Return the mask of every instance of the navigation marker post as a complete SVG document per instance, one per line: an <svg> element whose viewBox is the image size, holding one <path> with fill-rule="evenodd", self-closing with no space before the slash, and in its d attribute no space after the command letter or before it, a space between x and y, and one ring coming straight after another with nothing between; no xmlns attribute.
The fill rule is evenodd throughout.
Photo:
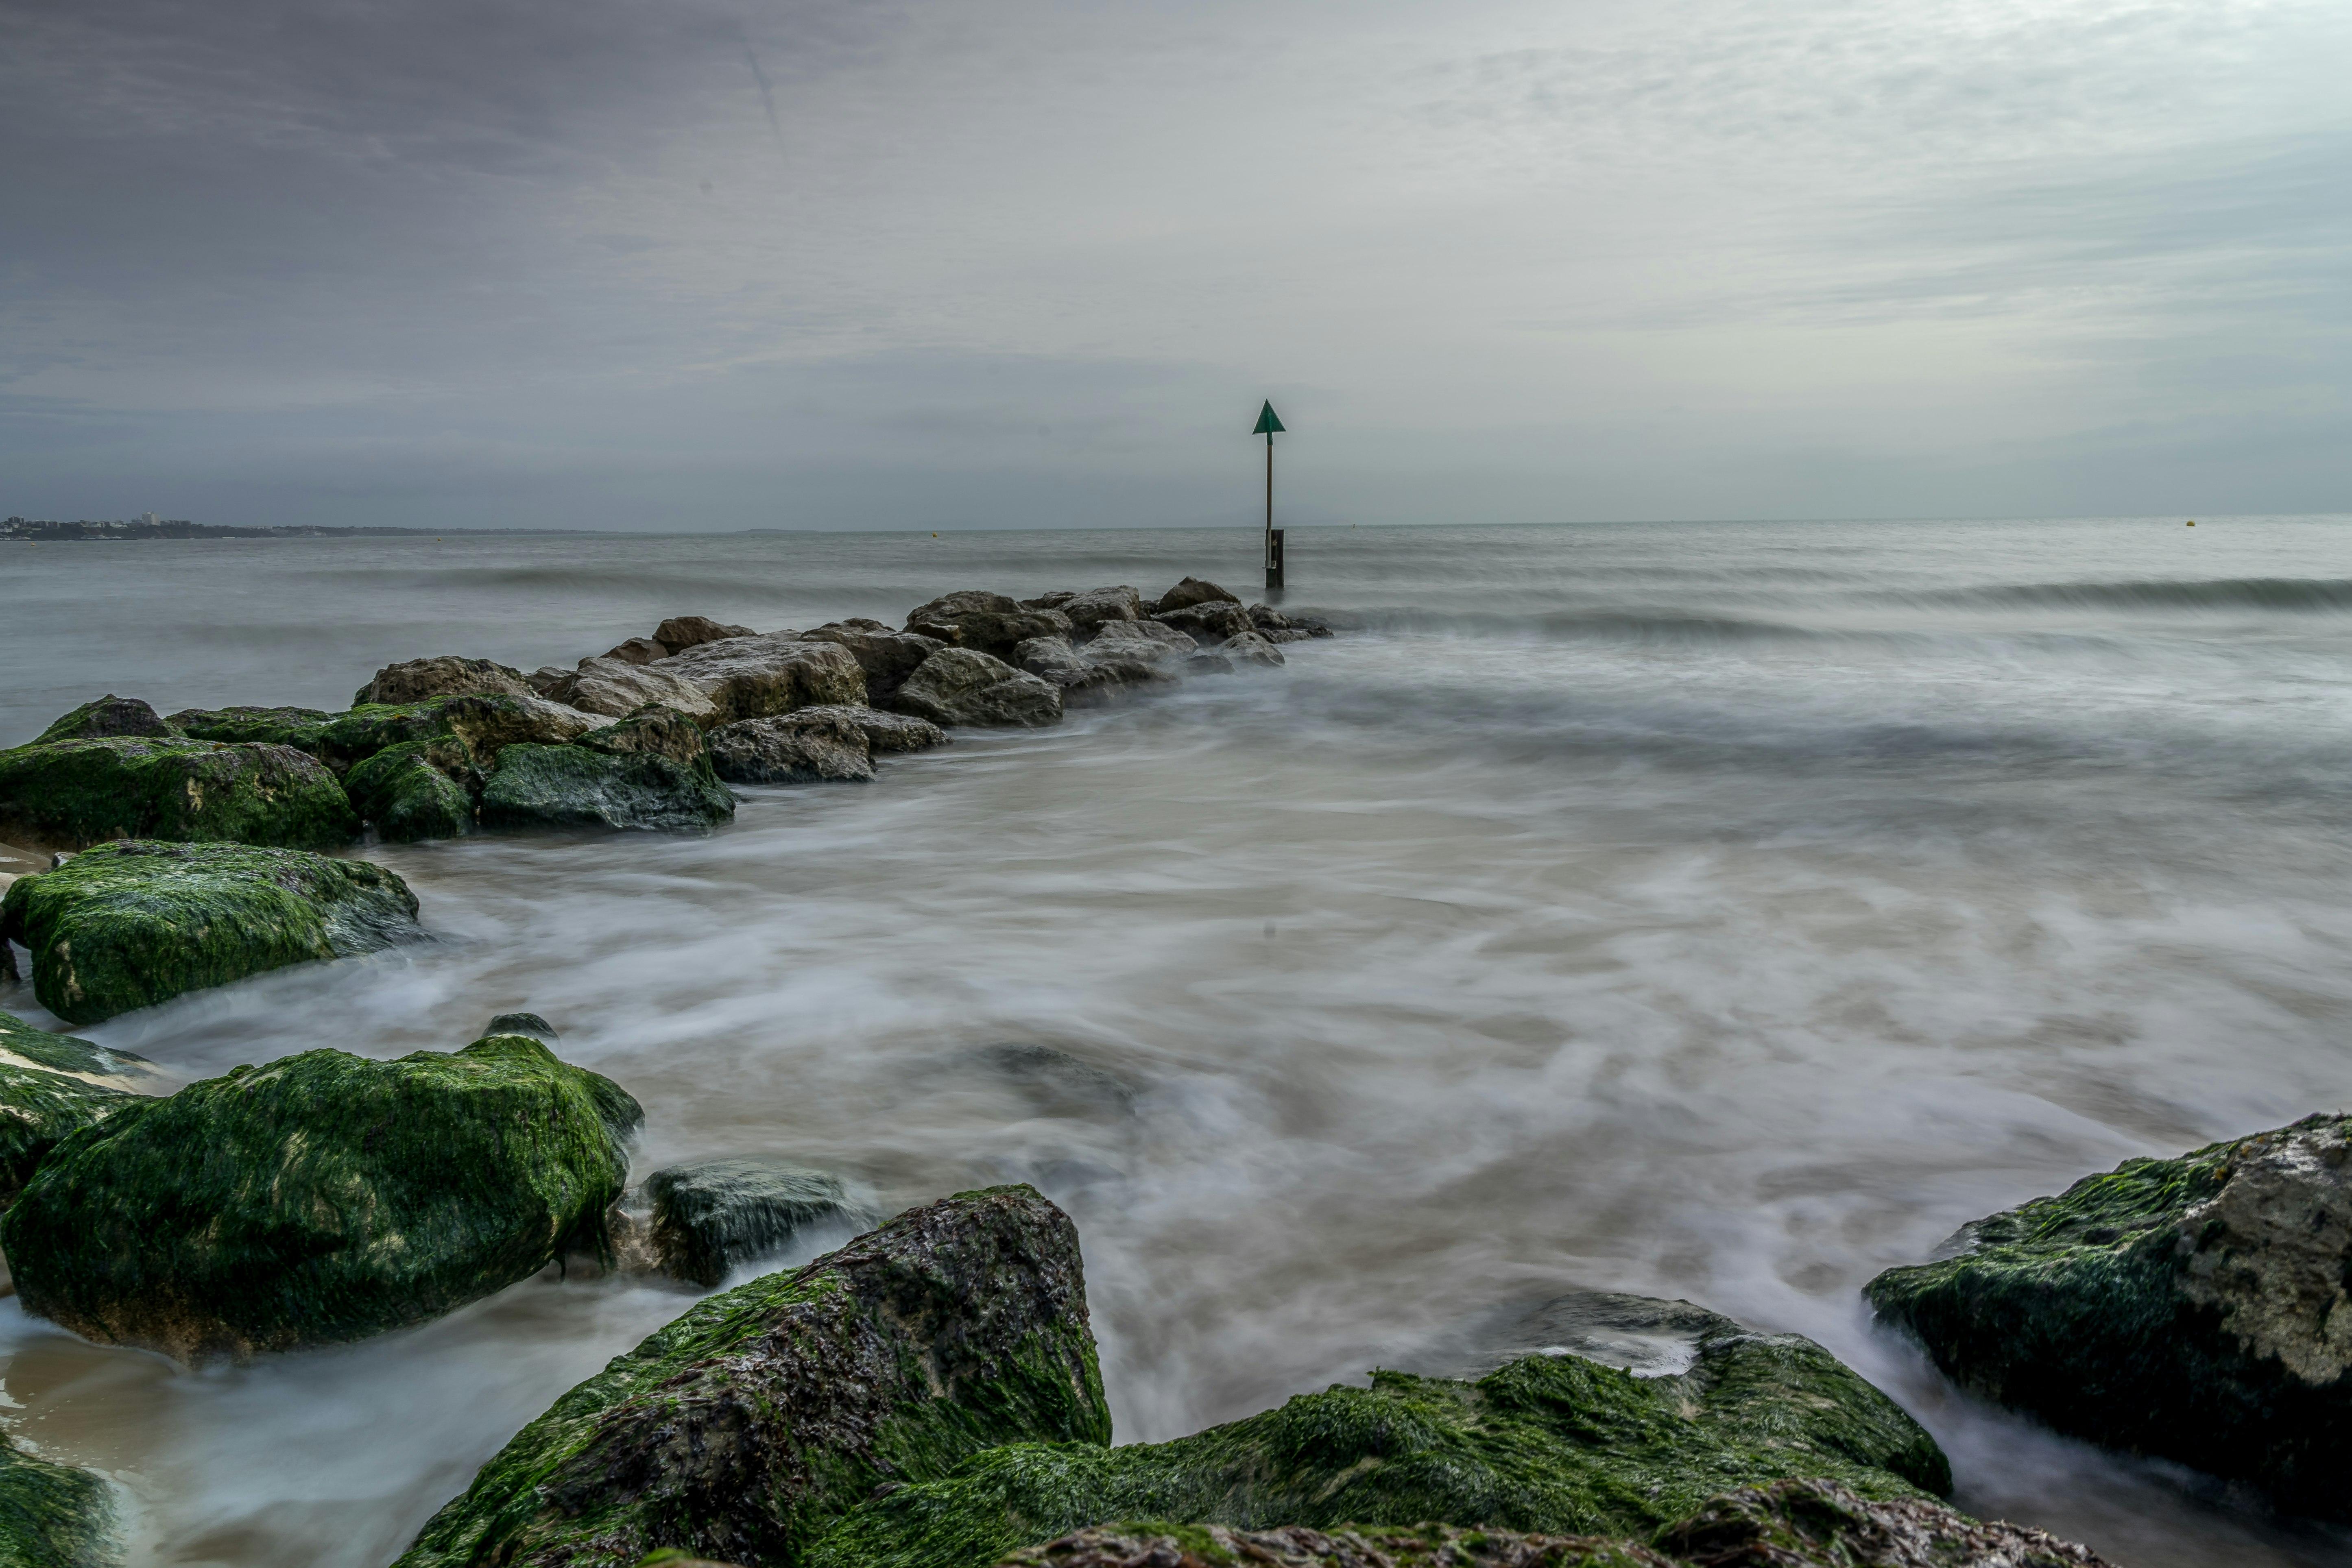
<svg viewBox="0 0 2352 1568"><path fill-rule="evenodd" d="M1252 434L1264 434L1266 441L1266 491L1265 561L1267 590L1280 590L1284 587L1283 533L1273 527L1274 435L1286 430L1268 400L1265 404Z"/></svg>

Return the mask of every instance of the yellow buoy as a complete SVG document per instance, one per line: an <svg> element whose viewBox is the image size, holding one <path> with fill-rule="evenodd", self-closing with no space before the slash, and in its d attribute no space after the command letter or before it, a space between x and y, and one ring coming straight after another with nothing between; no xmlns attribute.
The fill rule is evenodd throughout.
<svg viewBox="0 0 2352 1568"><path fill-rule="evenodd" d="M2194 528L2193 527L2197 525L2193 520L2190 520L2186 522L2186 526Z"/></svg>

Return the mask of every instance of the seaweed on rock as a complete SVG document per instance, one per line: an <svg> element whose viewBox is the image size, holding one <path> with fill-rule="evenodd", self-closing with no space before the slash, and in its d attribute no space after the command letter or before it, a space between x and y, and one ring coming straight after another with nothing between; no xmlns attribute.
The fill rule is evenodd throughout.
<svg viewBox="0 0 2352 1568"><path fill-rule="evenodd" d="M0 1236L26 1309L95 1341L150 1347L188 1363L345 1342L425 1321L526 1278L569 1250L608 1251L604 1215L625 1181L625 1138L642 1118L635 1100L610 1080L560 1061L537 1039L500 1034L450 1053L423 1052L383 1062L322 1048L191 1085L167 1099L134 1101L53 1150L0 1224Z"/></svg>
<svg viewBox="0 0 2352 1568"><path fill-rule="evenodd" d="M933 1480L975 1452L1022 1440L1067 1443L1096 1451L1111 1435L1087 1312L1076 1235L1066 1216L1028 1187L968 1192L914 1211L800 1269L767 1276L706 1300L574 1389L516 1436L423 1531L401 1568L447 1568L490 1562L542 1568L630 1568L661 1546L746 1563L798 1563L829 1525L883 1485Z"/></svg>
<svg viewBox="0 0 2352 1568"><path fill-rule="evenodd" d="M355 809L386 842L407 842L459 837L473 826L474 804L467 791L451 778L452 770L436 763L443 744L436 742L410 742L386 748L352 768L344 780L346 790Z"/></svg>
<svg viewBox="0 0 2352 1568"><path fill-rule="evenodd" d="M10 1440L0 1436L0 1564L7 1568L110 1568L117 1559L112 1542L116 1515L111 1490L101 1478L87 1470L46 1460L24 1451Z"/></svg>
<svg viewBox="0 0 2352 1568"><path fill-rule="evenodd" d="M72 1023L87 1024L287 964L355 955L389 946L415 933L416 900L398 877L368 862L240 845L163 843L131 839L88 849L50 872L19 878L0 900L0 940L19 940L32 952L35 992L44 1007Z"/></svg>
<svg viewBox="0 0 2352 1568"><path fill-rule="evenodd" d="M581 745L521 744L506 747L499 767L483 789L478 816L483 826L508 828L586 826L676 831L706 831L734 817L735 798L718 779L706 755L687 765L657 752L604 752Z"/></svg>
<svg viewBox="0 0 2352 1568"><path fill-rule="evenodd" d="M0 1011L0 1061L14 1057L14 1065L37 1067L84 1079L132 1079L152 1076L153 1069L147 1058L130 1052L112 1049L78 1037L59 1035L34 1028L16 1016Z"/></svg>
<svg viewBox="0 0 2352 1568"><path fill-rule="evenodd" d="M111 736L28 744L0 752L0 834L15 841L76 848L126 837L196 841L227 841L300 848L326 847L349 842L357 831L357 822L339 784L314 758L287 746L149 736Z"/></svg>
<svg viewBox="0 0 2352 1568"><path fill-rule="evenodd" d="M145 1097L56 1071L0 1064L0 1209L9 1205L59 1142L75 1131L99 1124L113 1112Z"/></svg>
<svg viewBox="0 0 2352 1568"><path fill-rule="evenodd" d="M1153 1522L1123 1522L1084 1530L1006 1557L1001 1568L1686 1568L1640 1544L1595 1537L1535 1534L1431 1524L1404 1528L1325 1531L1296 1526L1245 1530L1220 1526Z"/></svg>

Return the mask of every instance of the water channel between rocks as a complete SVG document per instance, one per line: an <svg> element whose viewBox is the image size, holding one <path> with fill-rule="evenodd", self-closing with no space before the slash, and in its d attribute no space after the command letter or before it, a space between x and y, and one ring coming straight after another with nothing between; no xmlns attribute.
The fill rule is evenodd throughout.
<svg viewBox="0 0 2352 1568"><path fill-rule="evenodd" d="M876 784L746 790L736 824L709 837L500 837L362 850L410 880L437 942L378 959L286 971L80 1032L194 1079L323 1044L378 1056L463 1045L492 1013L529 1007L562 1028L562 1055L619 1079L648 1111L636 1173L682 1156L770 1151L845 1173L887 1209L991 1181L1030 1180L1076 1216L1120 1439L1171 1437L1415 1352L1495 1305L1578 1285L1677 1297L1819 1339L1908 1404L1950 1448L1966 1507L2079 1538L2130 1565L2352 1563L2343 1537L2259 1521L2179 1477L2104 1457L1952 1396L1867 1321L1855 1291L1879 1268L1920 1258L1959 1223L2139 1153L2165 1153L2351 1102L2352 531L2342 519L2179 521L1297 531L1288 602L1353 624L1272 670L887 762ZM1163 587L1189 571L1249 587L1252 534L1146 534L291 541L20 547L6 556L1 745L107 689L171 708L245 700L338 706L381 663L437 652L564 664L682 612L771 627L905 610L949 588ZM115 1473L137 1499L133 1563L378 1568L522 1421L694 1299L677 1288L548 1275L427 1327L349 1348L188 1374L143 1353L92 1349L0 1303L0 1417L43 1453ZM24 987L0 1006L45 1020Z"/></svg>

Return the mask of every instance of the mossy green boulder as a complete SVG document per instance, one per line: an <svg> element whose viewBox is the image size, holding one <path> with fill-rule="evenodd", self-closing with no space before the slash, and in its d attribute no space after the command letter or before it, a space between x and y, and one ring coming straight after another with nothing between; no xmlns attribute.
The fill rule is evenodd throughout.
<svg viewBox="0 0 2352 1568"><path fill-rule="evenodd" d="M1956 1384L2076 1436L2252 1484L2287 1510L2352 1521L2352 1118L2328 1114L2171 1159L2139 1159L1968 1226L1952 1243L1956 1256L1881 1273L1864 1292L1882 1318L1915 1337Z"/></svg>
<svg viewBox="0 0 2352 1568"><path fill-rule="evenodd" d="M0 900L0 940L16 940L31 950L35 994L44 1007L72 1024L88 1025L182 994L291 963L346 957L381 949L416 935L417 900L397 876L368 862L240 845L132 840L103 845L76 856L55 870L18 879Z"/></svg>
<svg viewBox="0 0 2352 1568"><path fill-rule="evenodd" d="M338 781L315 758L285 745L233 743L150 735L94 737L30 744L0 752L0 837L22 844L73 848L125 837L236 842L301 848L324 848L350 842L359 827Z"/></svg>
<svg viewBox="0 0 2352 1568"><path fill-rule="evenodd" d="M438 742L410 742L386 748L351 769L344 784L356 811L387 842L406 842L459 837L473 826L474 804L470 795L452 775L457 771L440 763L445 748Z"/></svg>
<svg viewBox="0 0 2352 1568"><path fill-rule="evenodd" d="M480 796L479 819L486 827L590 827L704 832L734 817L736 799L715 774L700 730L686 714L650 704L613 725L590 731L566 745L516 744L505 748Z"/></svg>
<svg viewBox="0 0 2352 1568"><path fill-rule="evenodd" d="M1097 1453L1111 1436L1087 1311L1076 1233L1064 1214L1026 1186L967 1193L916 1210L800 1269L764 1277L708 1300L573 1390L516 1436L423 1531L400 1568L445 1568L484 1563L630 1567L664 1546L744 1564L798 1565L825 1530L883 1486L935 1480L974 1454L1008 1442L1049 1441Z"/></svg>
<svg viewBox="0 0 2352 1568"><path fill-rule="evenodd" d="M135 736L182 738L184 732L155 712L152 706L142 700L121 698L110 693L64 714L36 737L32 744L46 744L69 740Z"/></svg>
<svg viewBox="0 0 2352 1568"><path fill-rule="evenodd" d="M39 1458L0 1437L0 1568L110 1568L117 1559L112 1537L116 1516L111 1491L103 1479L89 1471Z"/></svg>
<svg viewBox="0 0 2352 1568"><path fill-rule="evenodd" d="M135 1101L52 1150L0 1224L0 1237L26 1308L95 1342L149 1347L189 1363L341 1342L425 1321L522 1279L569 1251L606 1252L604 1215L625 1181L625 1139L642 1118L635 1100L606 1079L559 1060L537 1039L501 1034L451 1053L422 1052L383 1062L322 1048L191 1085L166 1099Z"/></svg>
<svg viewBox="0 0 2352 1568"><path fill-rule="evenodd" d="M149 1060L133 1053L105 1047L87 1039L39 1030L16 1016L0 1011L0 1064L37 1068L115 1086L154 1076Z"/></svg>
<svg viewBox="0 0 2352 1568"><path fill-rule="evenodd" d="M99 1124L121 1108L147 1098L47 1069L0 1063L0 1209L9 1205L56 1146L71 1133Z"/></svg>
<svg viewBox="0 0 2352 1568"><path fill-rule="evenodd" d="M1107 1449L1071 1445L1013 1445L975 1457L944 1479L909 1486L861 1505L805 1558L809 1568L982 1568L1013 1550L1110 1519L1183 1520L1243 1527L1448 1524L1644 1540L1724 1491L1792 1477L1836 1481L1865 1498L1914 1498L1949 1491L1949 1466L1931 1437L1891 1401L1809 1339L1752 1332L1719 1319L1726 1327L1701 1338L1689 1371L1647 1378L1575 1355L1526 1355L1474 1382L1376 1371L1370 1388L1341 1386L1295 1397L1277 1409L1168 1443Z"/></svg>

